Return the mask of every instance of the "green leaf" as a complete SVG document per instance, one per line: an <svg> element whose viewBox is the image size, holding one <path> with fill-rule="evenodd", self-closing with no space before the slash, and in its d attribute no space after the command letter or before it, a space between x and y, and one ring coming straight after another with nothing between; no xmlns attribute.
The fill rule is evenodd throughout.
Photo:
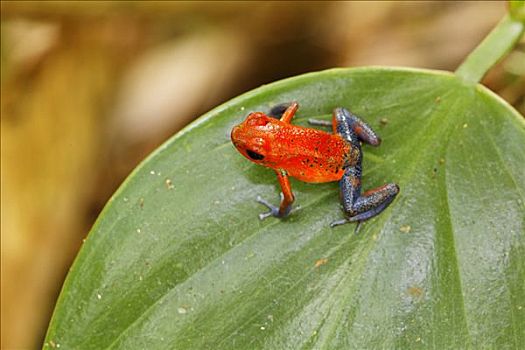
<svg viewBox="0 0 525 350"><path fill-rule="evenodd" d="M525 170L525 124L522 116L484 87L469 84L449 73L407 69L363 68L330 70L296 77L261 87L212 110L164 144L135 170L107 204L68 275L48 331L45 346L67 349L265 349L462 348L518 348L525 344ZM273 172L243 159L228 139L232 126L242 121L249 111L267 111L273 104L293 100L301 103L296 123L304 126L309 116L327 117L335 106L345 106L370 123L384 141L379 148L364 146L364 186L367 190L391 181L400 184L401 192L387 211L364 223L357 236L351 223L330 230L329 222L342 218L337 183L309 184L291 180L299 208L286 220L271 218L260 222L256 215L266 209L254 201L258 194L277 203L279 189Z"/></svg>

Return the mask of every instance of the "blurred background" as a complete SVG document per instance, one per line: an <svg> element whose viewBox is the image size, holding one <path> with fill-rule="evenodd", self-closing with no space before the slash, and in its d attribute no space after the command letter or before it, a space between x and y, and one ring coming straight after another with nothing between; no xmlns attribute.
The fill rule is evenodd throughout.
<svg viewBox="0 0 525 350"><path fill-rule="evenodd" d="M27 349L40 348L54 305L67 271L91 226L107 200L129 173L143 158L175 132L205 112L241 93L266 83L306 72L341 66L384 65L406 66L453 70L504 15L507 4L502 2L146 2L27 2L1 1L1 346L5 349ZM523 39L516 49L486 76L484 83L525 114L525 43Z"/></svg>

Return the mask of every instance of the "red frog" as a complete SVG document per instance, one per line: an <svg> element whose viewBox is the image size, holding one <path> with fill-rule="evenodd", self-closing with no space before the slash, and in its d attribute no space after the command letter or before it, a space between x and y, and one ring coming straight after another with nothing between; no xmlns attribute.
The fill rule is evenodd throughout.
<svg viewBox="0 0 525 350"><path fill-rule="evenodd" d="M298 102L276 105L270 112L270 116L260 112L249 113L246 120L232 129L231 138L234 145L240 153L253 162L273 169L276 173L282 190L280 207L276 207L258 196L257 201L271 210L258 216L262 220L270 216L284 218L290 213L294 199L289 180L289 175L305 182L317 183L339 181L342 205L346 218L331 223L331 227L350 222L362 222L382 212L393 200L399 191L399 187L393 182L361 194L362 158L361 141L377 147L382 141L367 124L344 108L334 108L332 122L310 119L309 124L332 127L333 134L320 130L292 125L291 121L298 108Z"/></svg>

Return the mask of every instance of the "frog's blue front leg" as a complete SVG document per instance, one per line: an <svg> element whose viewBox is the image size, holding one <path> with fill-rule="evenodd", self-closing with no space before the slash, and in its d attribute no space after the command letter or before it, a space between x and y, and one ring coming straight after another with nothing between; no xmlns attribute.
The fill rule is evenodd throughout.
<svg viewBox="0 0 525 350"><path fill-rule="evenodd" d="M345 172L340 182L341 201L347 218L342 220L336 221L331 224L332 227L349 222L360 222L368 219L382 212L393 200L399 191L399 187L395 184L390 183L361 194L362 155L360 141L368 143L375 146L379 145L381 141L372 129L363 121L345 109L343 108L335 108L333 116L333 125L334 131L343 137L357 152L352 152L355 156L349 159L348 163L345 167Z"/></svg>

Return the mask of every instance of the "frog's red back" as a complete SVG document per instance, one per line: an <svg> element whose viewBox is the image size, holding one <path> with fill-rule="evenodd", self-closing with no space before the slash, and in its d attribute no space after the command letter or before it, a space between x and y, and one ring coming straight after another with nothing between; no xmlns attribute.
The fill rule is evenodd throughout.
<svg viewBox="0 0 525 350"><path fill-rule="evenodd" d="M278 163L282 169L286 170L289 175L305 182L325 182L338 181L344 173L343 166L350 152L350 147L340 136L315 129L302 127L283 123L284 125L276 132L273 144L272 154L279 159Z"/></svg>
<svg viewBox="0 0 525 350"><path fill-rule="evenodd" d="M344 175L343 166L351 161L352 147L338 135L325 132L320 130L293 125L267 116L262 113L253 113L245 121L234 128L231 135L233 143L244 156L254 162L278 170L284 170L291 176L306 182L325 182L338 181ZM253 154L259 156L254 159Z"/></svg>

